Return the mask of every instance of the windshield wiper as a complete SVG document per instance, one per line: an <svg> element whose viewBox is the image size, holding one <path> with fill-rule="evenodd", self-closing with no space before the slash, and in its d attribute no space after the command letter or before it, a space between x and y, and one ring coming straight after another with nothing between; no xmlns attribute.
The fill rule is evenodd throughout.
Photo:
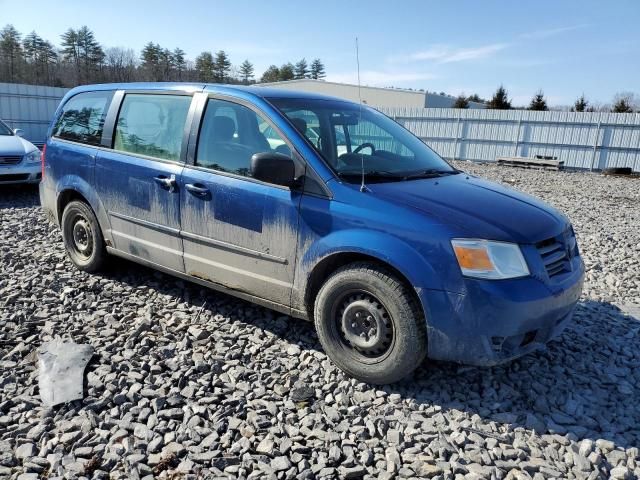
<svg viewBox="0 0 640 480"><path fill-rule="evenodd" d="M418 172L406 175L402 177L403 180L407 180L425 178L434 178L443 176L459 174L461 172L458 170L451 170L428 169Z"/></svg>
<svg viewBox="0 0 640 480"><path fill-rule="evenodd" d="M389 179L402 180L403 176L393 172L378 170L374 170L372 171L365 171L364 173L365 177L376 178L382 178ZM343 177L362 176L362 171L344 171L338 172L338 176Z"/></svg>

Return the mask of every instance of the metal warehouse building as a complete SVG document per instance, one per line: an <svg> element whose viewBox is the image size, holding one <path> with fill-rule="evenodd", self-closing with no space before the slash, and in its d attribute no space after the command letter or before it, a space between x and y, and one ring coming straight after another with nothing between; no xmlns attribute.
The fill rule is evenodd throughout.
<svg viewBox="0 0 640 480"><path fill-rule="evenodd" d="M436 108L451 108L455 101L454 97L421 91L364 86L360 86L360 93L363 102L371 106L382 107ZM258 86L264 86L324 94L357 102L359 101L358 85L330 82L321 80L305 79L258 84ZM486 108L484 104L469 101L469 108L478 109Z"/></svg>

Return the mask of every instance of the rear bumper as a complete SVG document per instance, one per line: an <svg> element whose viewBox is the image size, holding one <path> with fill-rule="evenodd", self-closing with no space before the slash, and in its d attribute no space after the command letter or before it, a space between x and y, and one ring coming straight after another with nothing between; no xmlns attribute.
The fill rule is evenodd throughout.
<svg viewBox="0 0 640 480"><path fill-rule="evenodd" d="M581 294L584 276L584 267L580 258L575 258L573 271L559 283L551 285L533 277L504 281L466 280L466 291L462 294L433 290L425 290L420 292L425 309L428 327L428 356L433 359L451 361L472 365L490 366L511 360L543 347L550 340L559 335L571 320L575 306Z"/></svg>
<svg viewBox="0 0 640 480"><path fill-rule="evenodd" d="M19 165L5 166L0 166L0 184L35 184L39 182L41 178L41 168L40 164L17 164Z"/></svg>

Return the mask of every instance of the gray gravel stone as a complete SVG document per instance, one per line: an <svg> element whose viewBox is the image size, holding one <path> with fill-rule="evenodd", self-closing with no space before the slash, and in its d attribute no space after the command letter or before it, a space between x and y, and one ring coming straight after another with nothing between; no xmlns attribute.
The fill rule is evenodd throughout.
<svg viewBox="0 0 640 480"><path fill-rule="evenodd" d="M585 287L574 317L561 336L544 349L503 365L487 368L464 367L441 362L425 362L411 379L389 387L374 387L347 378L324 355L311 325L127 262L115 262L105 273L90 275L73 268L63 250L59 232L45 220L34 190L3 187L0 199L0 476L39 475L48 470L52 479L82 477L86 464L96 463L95 478L171 478L172 471L189 479L197 467L205 478L372 478L410 477L448 479L639 478L640 412L634 399L640 396L640 323L636 317L640 300L640 193L637 181L584 173L532 171L456 162L457 167L537 196L565 212L573 223L586 267ZM30 352L56 336L93 346L96 354L87 369L86 399L51 409L44 408L38 398L36 365L29 361Z"/></svg>
<svg viewBox="0 0 640 480"><path fill-rule="evenodd" d="M273 470L277 472L287 470L291 467L291 463L289 459L285 456L279 456L271 459L270 465Z"/></svg>

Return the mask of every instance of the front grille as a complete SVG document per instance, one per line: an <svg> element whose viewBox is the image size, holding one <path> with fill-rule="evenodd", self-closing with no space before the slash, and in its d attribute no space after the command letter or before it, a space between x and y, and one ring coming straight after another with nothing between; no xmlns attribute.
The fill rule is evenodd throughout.
<svg viewBox="0 0 640 480"><path fill-rule="evenodd" d="M28 179L29 175L30 174L9 174L5 175L0 175L0 182L20 181L24 181Z"/></svg>
<svg viewBox="0 0 640 480"><path fill-rule="evenodd" d="M550 278L563 273L567 272L571 270L571 260L576 252L576 240L572 229L569 229L560 236L547 239L536 244L536 247L540 255L546 271Z"/></svg>
<svg viewBox="0 0 640 480"><path fill-rule="evenodd" d="M0 165L14 165L19 164L22 160L22 156L0 156Z"/></svg>

